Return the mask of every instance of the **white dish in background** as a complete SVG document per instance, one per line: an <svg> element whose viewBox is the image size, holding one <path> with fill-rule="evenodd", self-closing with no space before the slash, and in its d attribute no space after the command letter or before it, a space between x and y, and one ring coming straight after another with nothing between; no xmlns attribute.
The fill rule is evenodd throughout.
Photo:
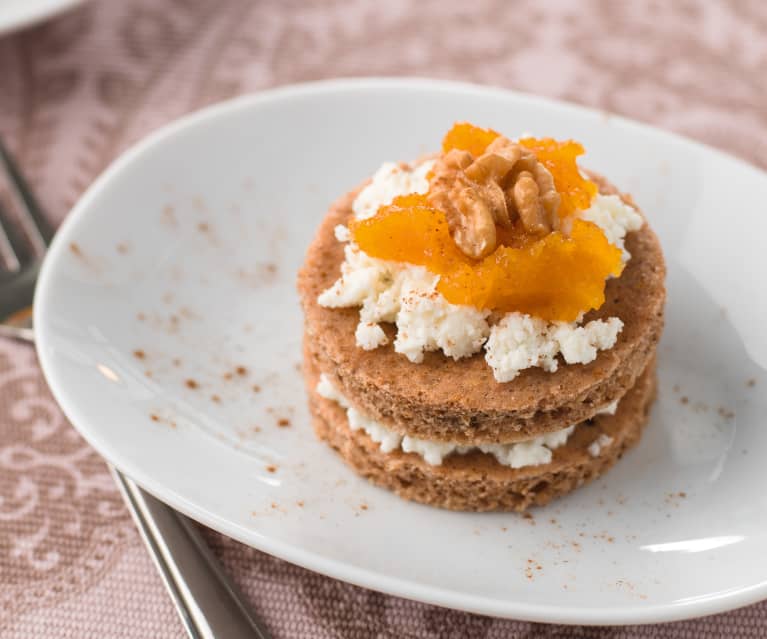
<svg viewBox="0 0 767 639"><path fill-rule="evenodd" d="M0 36L35 24L57 15L82 3L84 0L0 0Z"/></svg>
<svg viewBox="0 0 767 639"><path fill-rule="evenodd" d="M155 495L201 522L264 551L334 577L393 594L475 612L540 621L594 624L656 622L713 613L767 598L767 497L765 492L767 355L764 238L767 222L758 203L767 201L767 176L744 163L690 141L606 114L495 89L424 80L337 81L284 88L214 106L165 128L120 158L86 193L62 227L43 267L35 308L40 360L53 392L73 424L101 454ZM385 160L411 158L438 147L443 134L455 120L467 120L511 134L522 132L581 140L588 151L582 162L633 194L662 240L669 265L667 327L659 352L660 393L643 441L602 479L525 518L517 515L452 513L403 501L355 476L311 431L300 374L302 320L293 283L305 249L330 202L365 178Z"/></svg>

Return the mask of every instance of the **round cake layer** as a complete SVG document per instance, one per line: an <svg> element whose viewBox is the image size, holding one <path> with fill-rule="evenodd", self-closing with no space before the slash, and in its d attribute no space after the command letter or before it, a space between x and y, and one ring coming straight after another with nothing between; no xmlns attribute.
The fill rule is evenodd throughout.
<svg viewBox="0 0 767 639"><path fill-rule="evenodd" d="M465 454L453 454L440 465L430 465L418 454L399 451L386 453L362 430L350 430L345 411L335 402L323 398L314 391L320 375L307 360L305 370L315 433L334 448L355 471L377 485L392 490L402 498L453 510L478 511L522 511L533 505L542 505L598 477L611 467L627 449L639 440L655 395L656 379L654 359L622 400L615 415L601 415L578 425L566 443L555 449L550 463L514 469L500 464L493 456L478 451ZM589 447L599 440L601 434L612 440L595 456L589 452Z"/></svg>
<svg viewBox="0 0 767 639"><path fill-rule="evenodd" d="M324 308L317 303L317 296L336 281L344 258L343 246L334 236L335 225L348 223L357 189L332 205L307 253L297 282L305 315L306 345L319 368L331 376L333 384L358 408L398 432L426 439L498 442L524 438L559 429L587 419L628 391L653 357L663 324L665 264L658 239L647 224L626 236L626 246L632 256L621 277L607 282L605 305L586 315L585 320L618 316L625 324L614 347L601 352L590 364L561 365L554 374L535 367L523 370L514 381L497 383L482 353L456 361L437 352L426 353L423 363L414 364L394 350L391 344L366 352L354 342L359 312L357 308ZM593 176L603 194L612 194L618 191L599 176Z"/></svg>

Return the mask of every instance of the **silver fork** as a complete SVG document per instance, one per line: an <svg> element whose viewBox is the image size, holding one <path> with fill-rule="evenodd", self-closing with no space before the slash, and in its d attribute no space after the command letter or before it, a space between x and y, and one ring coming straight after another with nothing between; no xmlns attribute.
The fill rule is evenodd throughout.
<svg viewBox="0 0 767 639"><path fill-rule="evenodd" d="M269 634L261 622L253 614L241 593L230 580L193 523L187 518L145 492L115 468L108 466L179 614L187 633L194 639L269 639ZM14 197L18 219L14 221L0 198L0 253L5 263L5 270L0 269L0 335L30 342L34 339L31 317L34 289L42 256L54 233L15 162L0 141L0 171L5 173L10 191Z"/></svg>

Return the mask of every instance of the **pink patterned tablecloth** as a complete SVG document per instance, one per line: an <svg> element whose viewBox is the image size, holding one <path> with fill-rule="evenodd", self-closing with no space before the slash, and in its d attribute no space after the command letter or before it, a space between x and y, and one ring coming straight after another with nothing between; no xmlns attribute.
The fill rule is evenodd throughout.
<svg viewBox="0 0 767 639"><path fill-rule="evenodd" d="M707 142L767 168L767 3L760 0L645 2L594 0L548 2L492 0L351 1L271 0L100 0L25 32L0 38L0 134L16 154L52 217L60 222L80 194L117 154L153 129L202 105L271 86L335 76L366 75L422 75L486 83L557 97L627 115ZM183 630L102 462L68 424L50 396L30 347L0 341L0 636L10 639L35 637L110 638L184 637ZM306 571L207 531L209 542L277 637L609 637L698 638L767 636L767 603L700 620L639 628L573 628L500 620L441 609L364 590Z"/></svg>

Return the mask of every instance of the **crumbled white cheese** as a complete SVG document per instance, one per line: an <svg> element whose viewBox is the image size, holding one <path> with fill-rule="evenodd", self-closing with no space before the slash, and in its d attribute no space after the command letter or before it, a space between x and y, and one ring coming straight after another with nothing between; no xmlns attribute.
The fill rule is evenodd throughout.
<svg viewBox="0 0 767 639"><path fill-rule="evenodd" d="M386 428L378 422L363 414L355 408L351 406L347 408L347 417L350 428L354 431L362 429L368 434L372 440L379 444L382 452L388 453L398 449L402 440L402 436L397 433Z"/></svg>
<svg viewBox="0 0 767 639"><path fill-rule="evenodd" d="M606 350L612 348L617 340L617 336L623 328L623 322L616 317L611 317L606 320L593 320L582 326L578 326L574 323L551 323L556 326L553 332L561 353L566 363L571 364L577 363L586 364L596 359L598 350Z"/></svg>
<svg viewBox="0 0 767 639"><path fill-rule="evenodd" d="M594 320L581 327L580 322L548 322L519 313L508 313L492 329L488 323L489 312L467 306L450 304L436 289L439 278L422 267L372 258L364 253L351 241L348 228L340 224L335 230L336 239L347 244L340 278L318 297L318 303L328 308L360 306L360 321L355 333L356 344L361 348L371 350L389 342L379 323L392 321L398 327L393 349L415 363L421 362L426 351L438 350L455 359L471 356L485 348L487 361L499 382L511 381L524 368L540 367L549 372L557 371L559 354L567 364L588 363L595 359L598 351L612 348L623 326L621 319ZM392 163L385 163L374 175L370 184L362 190L352 205L355 217L365 219L399 195L428 191L427 174L434 164L429 160L411 170ZM604 232L608 240L623 250L624 262L630 258L623 245L626 233L642 227L642 216L615 196L596 195L589 209L580 213L581 217L598 225Z"/></svg>
<svg viewBox="0 0 767 639"><path fill-rule="evenodd" d="M540 367L549 372L557 371L558 364L556 357L559 345L550 333L551 323L520 313L508 313L496 325L491 328L489 338L485 344L486 360L493 370L495 379L500 382L510 381L516 377L520 370L531 367Z"/></svg>
<svg viewBox="0 0 767 639"><path fill-rule="evenodd" d="M349 242L351 239L351 234L349 228L344 225L340 224L335 226L334 231L334 235L337 241L342 242Z"/></svg>
<svg viewBox="0 0 767 639"><path fill-rule="evenodd" d="M411 362L417 363L422 362L425 351L442 350L444 354L457 360L471 355L480 350L489 333L490 328L486 321L489 312L479 310L469 306L454 305L447 302L435 289L437 279L425 288L421 280L405 279L400 290L400 309L396 317L398 331L394 346L396 352L404 354Z"/></svg>
<svg viewBox="0 0 767 639"><path fill-rule="evenodd" d="M493 454L499 463L514 468L551 463L553 450L565 444L570 435L575 430L575 424L566 428L540 436L527 441L504 445L492 444L483 444L478 447L483 452Z"/></svg>
<svg viewBox="0 0 767 639"><path fill-rule="evenodd" d="M361 429L369 435L373 441L379 443L382 452L388 453L401 448L402 452L419 454L429 465L441 465L444 459L452 454L466 454L477 450L494 456L500 464L514 468L519 468L549 463L552 458L552 451L564 444L575 429L575 425L521 442L510 444L482 444L474 446L449 442L426 440L398 434L351 406L348 401L334 386L325 374L321 374L316 390L322 397L336 402L346 410L350 428L355 431Z"/></svg>
<svg viewBox="0 0 767 639"><path fill-rule="evenodd" d="M627 232L639 230L643 224L643 217L634 209L625 203L616 195L606 195L598 194L593 198L589 208L580 212L579 217L584 220L592 222L601 228L608 241L622 250L622 259L625 264L631 256L624 246L624 240Z"/></svg>
<svg viewBox="0 0 767 639"><path fill-rule="evenodd" d="M322 373L315 390L318 394L326 399L333 401L337 403L344 408L349 408L349 405L345 397L337 389L326 374Z"/></svg>
<svg viewBox="0 0 767 639"><path fill-rule="evenodd" d="M353 244L347 244L345 248L345 259L341 266L341 276L331 287L320 294L318 298L318 303L323 306L332 308L358 306L362 305L369 299L375 299L378 295L391 287L395 274L402 268L398 264L373 258L361 251Z"/></svg>
<svg viewBox="0 0 767 639"><path fill-rule="evenodd" d="M426 176L434 165L434 161L424 161L413 169L404 168L397 164L388 162L383 164L372 177L372 181L359 193L352 206L356 219L364 219L374 216L379 207L390 203L396 196L414 193L427 193L429 186Z"/></svg>
<svg viewBox="0 0 767 639"><path fill-rule="evenodd" d="M578 326L576 322L550 322L519 313L509 313L490 329L490 334L485 346L485 359L492 369L496 380L500 382L512 381L521 370L531 367L540 367L549 372L555 372L558 367L557 355L561 353L567 364L588 363L596 358L597 351L612 348L624 324L617 318L590 321L585 326Z"/></svg>
<svg viewBox="0 0 767 639"><path fill-rule="evenodd" d="M614 401L600 409L597 414L615 415L620 400L614 400Z"/></svg>
<svg viewBox="0 0 767 639"><path fill-rule="evenodd" d="M350 428L354 431L361 429L365 431L375 442L380 444L381 451L388 453L399 448L402 437L396 433L388 429L350 405L347 399L333 384L326 374L321 374L316 389L317 393L326 399L336 402L345 409Z"/></svg>
<svg viewBox="0 0 767 639"><path fill-rule="evenodd" d="M356 344L364 350L373 350L388 343L388 339L385 333L379 324L372 322L360 322L357 327L355 334Z"/></svg>
<svg viewBox="0 0 767 639"><path fill-rule="evenodd" d="M602 449L610 446L613 442L613 438L603 433L598 436L598 438L589 445L587 450L592 457L598 457L601 453Z"/></svg>
<svg viewBox="0 0 767 639"><path fill-rule="evenodd" d="M317 298L319 304L330 308L360 306L360 321L354 335L359 347L369 350L386 343L386 336L378 323L383 322L395 322L399 330L394 345L395 351L404 355L414 362L422 362L424 352L441 349L445 354L456 359L474 354L480 350L490 330L486 320L489 313L472 307L449 304L435 289L439 278L423 268L371 258L352 243L346 245L341 277Z"/></svg>
<svg viewBox="0 0 767 639"><path fill-rule="evenodd" d="M432 441L415 438L408 436L404 436L401 445L403 451L409 453L415 453L421 456L429 465L441 465L444 458L456 451L457 448L469 448L458 446L454 443L438 441Z"/></svg>

